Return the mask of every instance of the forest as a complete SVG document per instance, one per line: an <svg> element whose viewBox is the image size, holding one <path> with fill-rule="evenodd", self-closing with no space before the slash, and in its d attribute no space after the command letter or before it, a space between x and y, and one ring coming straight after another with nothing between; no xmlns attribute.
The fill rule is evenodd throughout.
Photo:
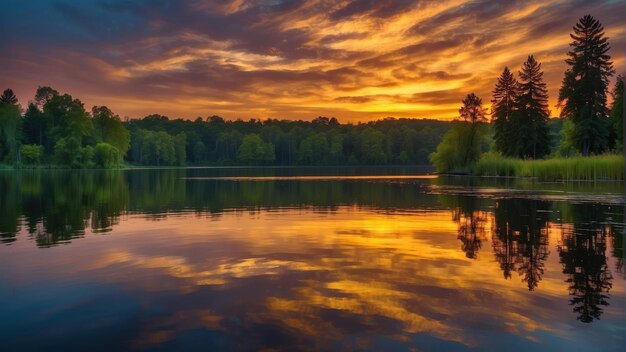
<svg viewBox="0 0 626 352"><path fill-rule="evenodd" d="M81 101L48 87L40 87L24 112L14 94L9 88L0 97L0 162L29 167L41 165L76 168L112 168L124 165L178 166L191 165L340 165L427 164L429 155L434 151L442 136L450 128L450 123L445 121L389 118L369 123L341 124L336 118L318 117L310 121L292 121L275 119L226 120L219 116L199 117L194 120L174 119L155 114L139 119L122 119L105 106L95 106L88 112Z"/></svg>

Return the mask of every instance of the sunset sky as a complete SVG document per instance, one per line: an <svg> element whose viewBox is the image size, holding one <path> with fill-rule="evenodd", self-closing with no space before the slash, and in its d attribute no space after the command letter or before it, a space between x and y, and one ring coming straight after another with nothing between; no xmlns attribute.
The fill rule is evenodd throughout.
<svg viewBox="0 0 626 352"><path fill-rule="evenodd" d="M543 65L554 116L557 93L563 74L571 29L579 17L590 13L603 24L612 47L611 53L617 72L624 72L626 41L626 0L602 1L389 1L361 0L339 1L253 1L237 0L191 1L158 0L152 1L94 0L23 1L3 1L0 17L0 89L13 88L24 107L33 96L38 85L48 85L82 100L88 109L95 105L107 105L121 116L140 117L153 113L185 118L217 114L227 118L261 118L310 119L320 115L337 117L342 122L366 121L389 116L446 119L456 118L461 98L473 91L488 102L496 79L505 65L517 72L526 55L533 54Z"/></svg>

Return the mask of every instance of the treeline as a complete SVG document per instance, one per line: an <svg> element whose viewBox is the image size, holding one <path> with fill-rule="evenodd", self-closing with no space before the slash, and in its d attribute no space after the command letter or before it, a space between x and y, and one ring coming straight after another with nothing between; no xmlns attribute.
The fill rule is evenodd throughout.
<svg viewBox="0 0 626 352"><path fill-rule="evenodd" d="M439 171L466 170L479 160L483 152L488 151L504 158L537 159L556 157L587 156L619 151L623 145L623 108L624 76L618 76L614 88L610 91L609 82L615 71L609 54L610 46L599 21L588 15L581 18L573 29L571 48L565 61L568 65L559 93L559 105L563 122L558 132L551 131L550 111L548 104L548 92L540 64L533 55L529 56L520 69L518 79L506 66L497 81L493 91L491 115L491 129L487 124L487 111L482 106L482 99L471 93L463 101L459 112L460 118L445 136L431 159ZM608 94L613 96L613 105L609 107ZM488 149L482 148L486 141L491 145Z"/></svg>
<svg viewBox="0 0 626 352"><path fill-rule="evenodd" d="M0 99L0 163L20 165L53 165L75 168L106 168L119 167L125 162L137 165L172 166L193 165L341 165L427 164L429 155L434 151L442 136L450 128L450 123L441 121L389 118L369 123L341 124L334 118L318 117L311 121L294 121L270 119L262 121L257 119L228 121L218 116L190 120L174 119L159 115L150 115L143 118L124 121L105 106L95 106L88 112L81 101L48 87L40 87L24 112L12 90L6 89Z"/></svg>
<svg viewBox="0 0 626 352"><path fill-rule="evenodd" d="M0 97L0 161L21 165L36 165L42 163L55 164L73 168L92 167L110 168L121 165L124 157L130 146L130 134L118 116L104 106L94 106L90 113L86 111L82 102L67 94L62 94L49 87L38 87L34 99L29 103L25 112L19 104L18 100L11 89L6 89Z"/></svg>
<svg viewBox="0 0 626 352"><path fill-rule="evenodd" d="M342 164L355 165L404 164L428 164L428 157L450 125L446 122L430 120L390 119L358 124L340 124L335 118L319 117L311 121L293 121L269 119L262 121L257 119L228 121L218 116L212 116L205 119L199 118L193 121L180 119L172 120L160 115L151 115L139 120L131 120L125 123L131 134L131 148L127 158L130 163L156 165L175 165L181 160L194 165L334 165Z"/></svg>

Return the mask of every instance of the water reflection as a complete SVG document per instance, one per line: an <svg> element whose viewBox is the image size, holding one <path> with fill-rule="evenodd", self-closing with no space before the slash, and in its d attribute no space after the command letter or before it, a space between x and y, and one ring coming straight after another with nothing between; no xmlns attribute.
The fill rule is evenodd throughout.
<svg viewBox="0 0 626 352"><path fill-rule="evenodd" d="M626 296L625 281L613 274L622 269L624 205L611 203L555 201L539 192L503 196L503 192L482 192L481 184L471 184L458 193L457 185L429 179L350 178L290 180L282 177L270 180L240 180L216 178L220 176L233 177L230 171L179 170L174 169L67 173L61 171L0 173L0 231L5 246L0 246L0 266L10 269L0 273L0 294L18 297L11 306L0 307L0 328L31 349L85 350L93 340L110 350L139 349L403 349L408 348L456 350L476 348L518 350L541 347L545 349L594 348L619 349L623 344Z"/></svg>
<svg viewBox="0 0 626 352"><path fill-rule="evenodd" d="M583 209L576 207L572 210L572 215L576 220L570 230L564 232L562 243L559 247L560 260L563 265L563 273L568 276L566 281L569 285L569 292L572 297L570 303L579 320L583 322L590 322L596 319L600 319L603 311L602 306L607 306L613 278L608 266L606 253L607 247L607 238L613 237L613 227L599 214L603 213L601 207L595 206L590 206Z"/></svg>
<svg viewBox="0 0 626 352"><path fill-rule="evenodd" d="M512 272L516 271L530 290L534 290L539 284L545 269L545 263L549 254L548 243L549 220L550 210L549 203L540 201L523 199L502 199L497 201L494 210L493 249L495 257L503 272L504 277L508 279L512 277Z"/></svg>

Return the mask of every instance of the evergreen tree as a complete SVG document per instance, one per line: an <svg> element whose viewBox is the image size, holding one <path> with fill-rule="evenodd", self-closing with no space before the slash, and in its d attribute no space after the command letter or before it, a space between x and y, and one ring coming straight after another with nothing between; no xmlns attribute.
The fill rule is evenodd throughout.
<svg viewBox="0 0 626 352"><path fill-rule="evenodd" d="M492 118L494 130L494 137L496 149L505 155L509 156L513 154L511 144L517 128L512 125L512 118L518 94L518 82L508 68L509 67L505 67L494 88L492 100Z"/></svg>
<svg viewBox="0 0 626 352"><path fill-rule="evenodd" d="M571 49L568 53L569 58L565 61L570 67L565 73L559 95L559 103L562 107L561 117L571 118L575 125L573 139L576 145L584 155L603 152L606 148L608 135L607 120L608 111L607 104L607 91L610 77L614 74L613 65L608 54L610 47L602 26L599 21L587 14L573 27L574 34L569 34L573 40L570 44Z"/></svg>
<svg viewBox="0 0 626 352"><path fill-rule="evenodd" d="M23 126L23 143L28 144L45 145L47 144L46 125L46 118L41 110L33 103L29 103L26 111L24 115Z"/></svg>
<svg viewBox="0 0 626 352"><path fill-rule="evenodd" d="M517 118L513 118L513 126L517 132L516 137L517 156L523 158L542 158L550 152L550 137L548 123L549 114L548 105L548 97L546 84L543 80L543 74L540 63L536 61L534 57L530 55L520 71L519 95L517 101Z"/></svg>
<svg viewBox="0 0 626 352"><path fill-rule="evenodd" d="M12 89L6 89L0 97L0 103L3 103L11 105L17 105L18 101L18 100Z"/></svg>

